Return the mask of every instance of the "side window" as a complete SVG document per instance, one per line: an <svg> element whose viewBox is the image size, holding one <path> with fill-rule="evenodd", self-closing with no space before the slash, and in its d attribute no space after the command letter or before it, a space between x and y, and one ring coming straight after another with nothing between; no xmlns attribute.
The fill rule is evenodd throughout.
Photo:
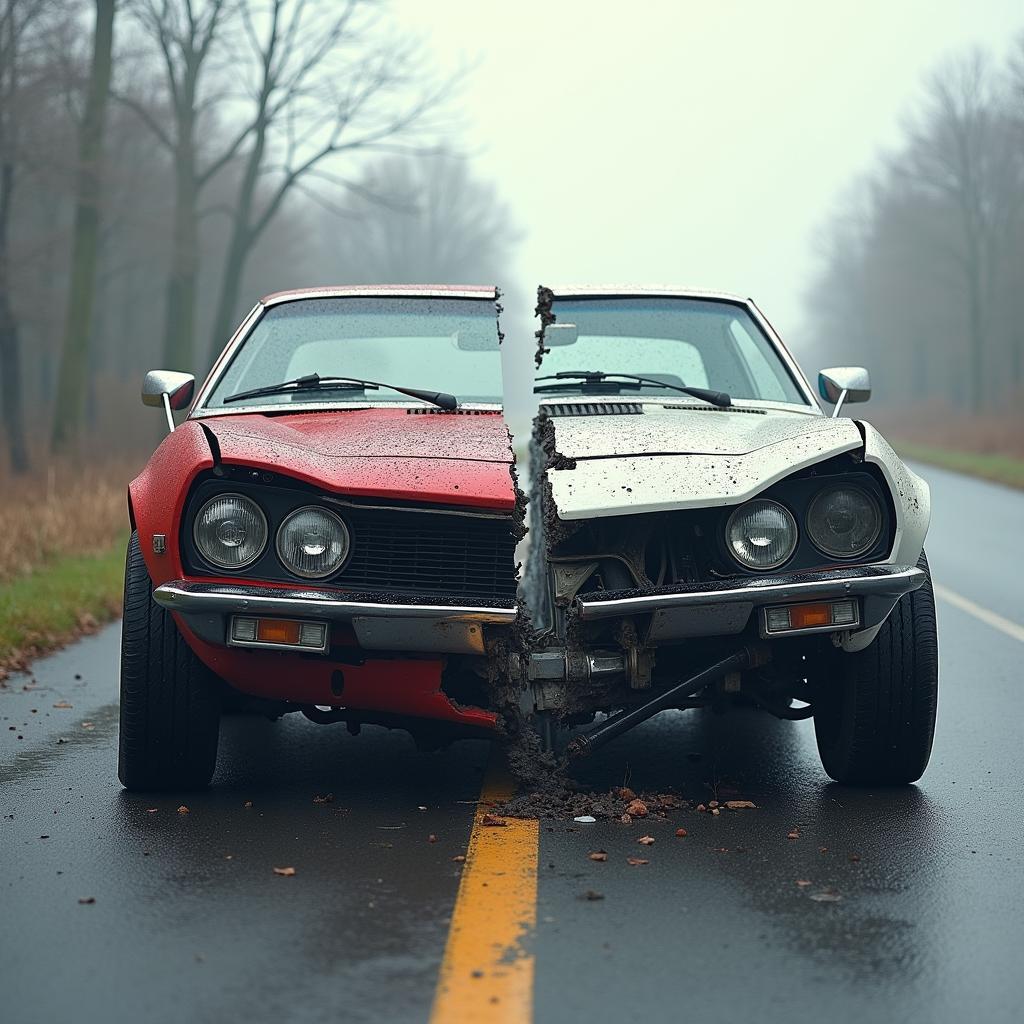
<svg viewBox="0 0 1024 1024"><path fill-rule="evenodd" d="M776 368L770 363L756 342L750 335L740 321L732 319L729 326L730 333L736 345L740 357L758 393L757 397L764 400L786 402L792 400L778 377Z"/></svg>

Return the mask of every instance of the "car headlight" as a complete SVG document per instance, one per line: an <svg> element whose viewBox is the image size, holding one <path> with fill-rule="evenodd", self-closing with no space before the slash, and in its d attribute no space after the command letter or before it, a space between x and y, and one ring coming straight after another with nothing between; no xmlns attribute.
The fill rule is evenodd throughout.
<svg viewBox="0 0 1024 1024"><path fill-rule="evenodd" d="M729 549L734 558L743 565L751 569L766 570L779 567L791 557L796 547L798 534L796 522L789 510L777 502L765 498L748 502L736 509L729 518L726 529L726 538Z"/></svg>
<svg viewBox="0 0 1024 1024"><path fill-rule="evenodd" d="M837 558L851 558L865 553L876 543L882 529L882 513L878 502L874 496L860 487L842 485L823 488L813 499L808 509L806 523L808 533L813 543L824 553Z"/></svg>
<svg viewBox="0 0 1024 1024"><path fill-rule="evenodd" d="M350 535L345 523L335 514L322 508L310 506L293 511L282 523L277 535L277 552L282 563L291 573L306 578L319 578L327 576L336 571L342 564L347 556L350 546Z"/></svg>
<svg viewBox="0 0 1024 1024"><path fill-rule="evenodd" d="M265 548L268 535L267 519L259 506L253 500L238 494L222 494L211 499L202 506L194 522L193 535L196 546L206 560L216 566L227 569L243 568L256 560Z"/></svg>

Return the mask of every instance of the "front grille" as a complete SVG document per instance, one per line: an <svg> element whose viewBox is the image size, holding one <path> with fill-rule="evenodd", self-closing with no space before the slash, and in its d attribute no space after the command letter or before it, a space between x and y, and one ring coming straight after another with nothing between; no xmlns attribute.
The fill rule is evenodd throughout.
<svg viewBox="0 0 1024 1024"><path fill-rule="evenodd" d="M517 583L511 518L479 518L469 515L393 510L349 508L342 511L352 528L352 558L342 573L330 580L331 585L376 593L425 594L510 605L515 601Z"/></svg>

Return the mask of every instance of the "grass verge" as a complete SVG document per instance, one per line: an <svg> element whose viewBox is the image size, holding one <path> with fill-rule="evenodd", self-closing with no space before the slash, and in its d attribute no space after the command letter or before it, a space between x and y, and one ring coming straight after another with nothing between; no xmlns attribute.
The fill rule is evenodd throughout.
<svg viewBox="0 0 1024 1024"><path fill-rule="evenodd" d="M79 636L93 631L119 614L121 610L125 547L128 539L126 533L116 542L93 553L59 556L29 572L0 583L0 680L13 670L25 667L32 658L53 651Z"/></svg>
<svg viewBox="0 0 1024 1024"><path fill-rule="evenodd" d="M895 441L894 446L902 457L927 463L958 472L1004 484L1012 487L1024 489L1024 459L1004 454L982 454L929 446L911 442Z"/></svg>

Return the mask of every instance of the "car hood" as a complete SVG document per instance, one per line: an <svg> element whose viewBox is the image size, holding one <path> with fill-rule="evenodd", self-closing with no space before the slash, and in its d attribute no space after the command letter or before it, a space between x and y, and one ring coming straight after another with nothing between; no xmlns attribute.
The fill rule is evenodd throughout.
<svg viewBox="0 0 1024 1024"><path fill-rule="evenodd" d="M685 508L740 504L795 471L864 444L855 421L771 410L717 410L698 406L670 407L646 405L642 414L571 417L558 415L549 421L547 444L554 468L549 471L551 491L559 517L570 520Z"/></svg>
<svg viewBox="0 0 1024 1024"><path fill-rule="evenodd" d="M508 436L501 413L495 412L468 412L452 415L400 408L394 409L366 408L292 414L250 414L203 418L201 422L215 433L223 450L226 445L243 452L253 447L262 448L268 445L332 458L351 457L392 459L397 458L415 458L465 460L508 463L512 460Z"/></svg>
<svg viewBox="0 0 1024 1024"><path fill-rule="evenodd" d="M724 411L711 406L684 405L675 407L647 404L640 415L557 416L552 418L557 452L568 459L606 458L610 456L707 454L720 455L744 455L788 439L824 434L846 433L847 420L832 420L827 417L735 407Z"/></svg>
<svg viewBox="0 0 1024 1024"><path fill-rule="evenodd" d="M287 414L248 414L204 417L189 424L200 424L214 436L223 462L284 474L339 493L398 498L405 500L511 509L515 500L510 468L512 457L507 430L500 412L469 412L453 415L395 409L373 408Z"/></svg>

